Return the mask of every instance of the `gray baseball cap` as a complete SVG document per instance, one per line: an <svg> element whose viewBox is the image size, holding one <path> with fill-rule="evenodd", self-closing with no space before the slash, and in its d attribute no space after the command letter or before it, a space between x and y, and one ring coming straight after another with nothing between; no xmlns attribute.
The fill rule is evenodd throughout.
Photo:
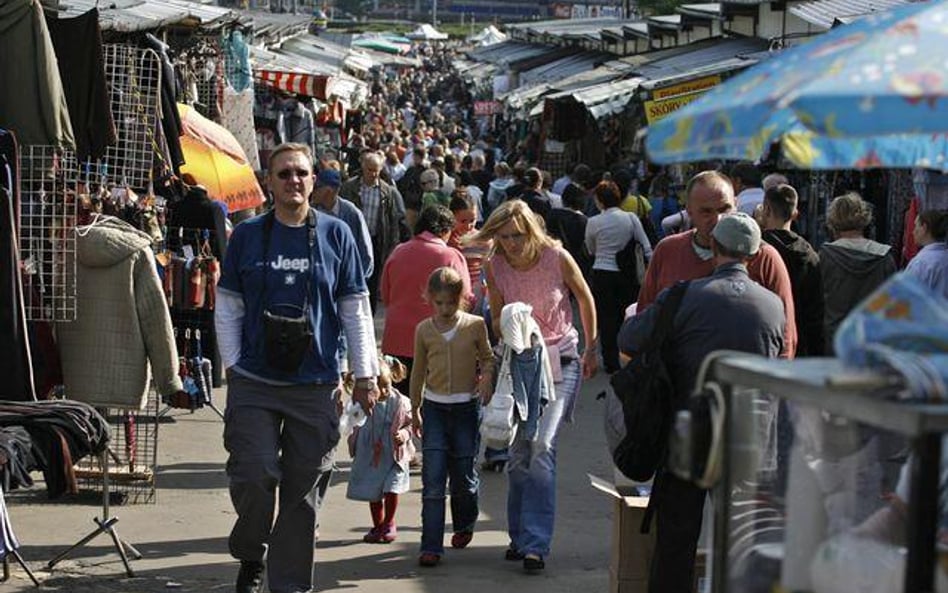
<svg viewBox="0 0 948 593"><path fill-rule="evenodd" d="M741 212L726 215L719 219L712 232L713 239L723 247L736 254L747 256L755 255L759 251L761 240L761 230L756 221L748 214Z"/></svg>

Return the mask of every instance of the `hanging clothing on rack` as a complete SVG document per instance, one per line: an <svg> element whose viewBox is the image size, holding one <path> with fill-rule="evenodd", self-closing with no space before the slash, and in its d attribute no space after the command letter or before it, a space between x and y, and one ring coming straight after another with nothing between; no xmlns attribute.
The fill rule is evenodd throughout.
<svg viewBox="0 0 948 593"><path fill-rule="evenodd" d="M221 125L229 130L244 150L249 164L256 171L261 170L257 141L257 133L255 129L253 113L254 105L254 92L252 86L239 92L228 86L223 90L222 118Z"/></svg>
<svg viewBox="0 0 948 593"><path fill-rule="evenodd" d="M89 225L76 228L76 271L77 309L82 312L74 322L58 324L66 393L69 398L101 406L139 410L146 405L151 373L159 395L168 395L183 388L177 373L178 360L170 317L156 268L151 236L114 217L101 217Z"/></svg>
<svg viewBox="0 0 948 593"><path fill-rule="evenodd" d="M0 131L0 253L3 263L0 267L0 375L8 389L7 399L23 401L36 399L29 339L28 335L19 251L18 157L16 139L11 132Z"/></svg>
<svg viewBox="0 0 948 593"><path fill-rule="evenodd" d="M171 159L171 165L176 175L180 175L180 166L185 162L180 142L181 132L181 121L176 102L178 94L177 81L174 68L167 52L168 46L150 33L145 35L145 46L152 49L158 54L161 64L161 95L162 127Z"/></svg>
<svg viewBox="0 0 948 593"><path fill-rule="evenodd" d="M0 4L0 65L0 127L15 131L21 144L53 145L75 148L75 140L58 67L56 54L49 33L40 0L6 0Z"/></svg>
<svg viewBox="0 0 948 593"><path fill-rule="evenodd" d="M101 159L105 154L106 147L116 145L117 139L105 77L104 56L98 9L93 9L77 17L65 19L48 17L46 22L56 51L60 75L63 83L76 143L76 156L81 161Z"/></svg>

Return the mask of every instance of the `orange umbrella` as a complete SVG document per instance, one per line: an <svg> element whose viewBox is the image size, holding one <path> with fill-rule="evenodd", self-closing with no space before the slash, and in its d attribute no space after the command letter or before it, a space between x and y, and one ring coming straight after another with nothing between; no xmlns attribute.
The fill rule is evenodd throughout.
<svg viewBox="0 0 948 593"><path fill-rule="evenodd" d="M230 212L256 207L264 202L264 194L242 148L229 130L204 117L193 108L183 104L178 104L182 127L181 146L186 164L181 166L181 174L187 173L194 177L195 181L206 188L210 197L226 203Z"/></svg>

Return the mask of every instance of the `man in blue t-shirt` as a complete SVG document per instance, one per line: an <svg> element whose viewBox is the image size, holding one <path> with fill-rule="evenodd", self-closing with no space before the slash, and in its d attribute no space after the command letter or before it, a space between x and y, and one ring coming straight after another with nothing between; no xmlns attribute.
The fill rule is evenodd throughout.
<svg viewBox="0 0 948 593"><path fill-rule="evenodd" d="M352 371L357 379L352 398L370 414L378 394L375 378L378 374L377 350L364 272L350 227L334 217L317 214L308 203L314 185L312 153L307 145L287 143L272 150L266 181L274 200L272 211L237 225L230 240L218 289L215 318L222 362L227 372L228 394L224 441L228 453L227 472L237 519L228 541L231 554L241 562L236 585L237 593L259 593L266 566L270 592L287 593L312 590L316 515L316 483L331 469L334 450L339 439L337 411L333 395L339 384L339 343L343 331L347 339ZM286 352L266 329L275 316L308 320L313 337L301 340L299 363L273 355ZM277 486L280 490L279 513L274 521Z"/></svg>

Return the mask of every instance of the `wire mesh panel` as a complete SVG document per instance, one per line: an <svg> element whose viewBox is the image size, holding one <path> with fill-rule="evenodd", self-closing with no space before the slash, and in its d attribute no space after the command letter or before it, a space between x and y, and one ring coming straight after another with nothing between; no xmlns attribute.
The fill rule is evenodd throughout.
<svg viewBox="0 0 948 593"><path fill-rule="evenodd" d="M29 145L22 147L20 159L21 179L21 257L23 262L27 320L71 321L76 318L75 252L78 203L89 200L99 191L115 185L145 189L151 180L155 155L161 153L157 140L155 115L160 110L160 60L154 51L125 45L112 44L104 46L105 69L117 139L116 144L108 148L103 159L78 163L74 152L53 146Z"/></svg>
<svg viewBox="0 0 948 593"><path fill-rule="evenodd" d="M104 415L110 426L110 438L108 452L108 461L110 504L147 504L156 502L156 476L159 415L159 404L156 391L151 388L145 408L141 412L112 409L105 410ZM103 471L98 456L89 456L76 465L76 477L80 492L102 493L103 485Z"/></svg>
<svg viewBox="0 0 948 593"><path fill-rule="evenodd" d="M154 114L160 111L160 59L153 50L118 44L109 44L104 46L106 77L109 87L112 113L117 133L117 143L107 149L105 157L98 163L86 163L111 183L145 189L150 181L155 154L160 152L156 138Z"/></svg>
<svg viewBox="0 0 948 593"><path fill-rule="evenodd" d="M39 145L25 145L20 152L20 183L21 197L20 208L20 255L22 260L26 314L28 320L70 321L76 318L75 255L76 238L73 231L76 219L76 193L67 189L76 177L76 163L69 153L53 146Z"/></svg>

